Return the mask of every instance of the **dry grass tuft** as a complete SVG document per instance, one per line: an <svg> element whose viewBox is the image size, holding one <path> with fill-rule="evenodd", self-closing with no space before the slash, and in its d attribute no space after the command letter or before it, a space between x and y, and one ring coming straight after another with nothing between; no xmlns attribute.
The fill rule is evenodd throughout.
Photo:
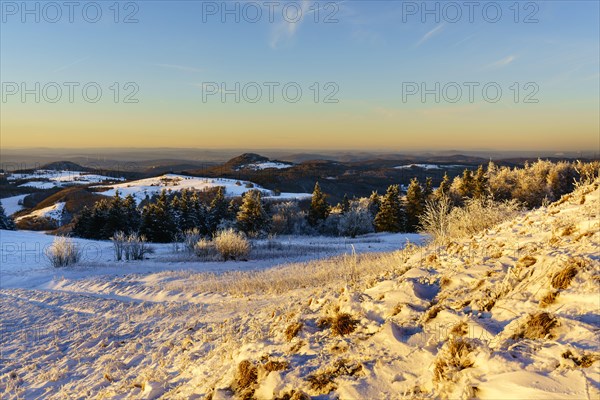
<svg viewBox="0 0 600 400"><path fill-rule="evenodd" d="M525 323L521 325L520 330L510 337L515 340L520 339L529 339L534 340L538 339L551 338L553 337L552 330L558 326L558 320L552 315L546 312L542 312L534 314L530 314Z"/></svg>
<svg viewBox="0 0 600 400"><path fill-rule="evenodd" d="M474 348L472 344L462 338L458 338L449 340L439 354L434 364L434 381L452 381L455 373L473 366L474 364L470 356Z"/></svg>
<svg viewBox="0 0 600 400"><path fill-rule="evenodd" d="M600 355L598 354L585 353L579 357L575 356L571 351L572 350L568 350L562 354L563 358L572 360L577 367L583 368L587 368L592 366L595 362L600 360Z"/></svg>
<svg viewBox="0 0 600 400"><path fill-rule="evenodd" d="M558 291L551 291L546 294L546 295L542 297L539 304L541 308L545 308L554 303L560 292Z"/></svg>
<svg viewBox="0 0 600 400"><path fill-rule="evenodd" d="M268 372L279 371L285 370L289 368L289 363L286 361L269 360L263 365L264 369Z"/></svg>
<svg viewBox="0 0 600 400"><path fill-rule="evenodd" d="M334 335L341 336L347 335L353 332L358 324L358 320L355 320L350 314L346 313L339 313L331 319L331 330Z"/></svg>
<svg viewBox="0 0 600 400"><path fill-rule="evenodd" d="M286 329L284 333L285 337L288 342L292 340L292 339L296 337L303 327L303 323L301 322L293 322L293 323L289 325Z"/></svg>
<svg viewBox="0 0 600 400"><path fill-rule="evenodd" d="M534 257L527 255L518 260L517 265L517 267L521 268L525 267L529 267L533 265L537 262L537 259Z"/></svg>
<svg viewBox="0 0 600 400"><path fill-rule="evenodd" d="M574 225L572 224L571 224L562 229L561 236L568 236L572 235L575 231L576 229Z"/></svg>
<svg viewBox="0 0 600 400"><path fill-rule="evenodd" d="M238 366L236 377L236 383L235 388L237 393L246 395L249 391L254 392L252 388L257 382L258 374L258 369L253 363L248 360L243 360Z"/></svg>
<svg viewBox="0 0 600 400"><path fill-rule="evenodd" d="M552 287L556 289L567 289L569 286L572 280L577 274L579 270L585 266L585 260L578 258L571 258L566 264L565 268L561 271L556 273L552 278L551 283Z"/></svg>
<svg viewBox="0 0 600 400"><path fill-rule="evenodd" d="M272 400L310 400L311 398L310 396L300 390L297 390L293 389L289 392L283 393L280 397L276 397Z"/></svg>
<svg viewBox="0 0 600 400"><path fill-rule="evenodd" d="M308 376L307 380L310 384L310 388L320 393L328 393L337 388L333 380L340 376L355 376L361 373L363 368L361 364L355 361L350 361L346 359L339 359L329 368L325 370Z"/></svg>
<svg viewBox="0 0 600 400"><path fill-rule="evenodd" d="M427 311L422 318L422 323L425 323L435 318L442 309L443 308L439 305L432 305Z"/></svg>
<svg viewBox="0 0 600 400"><path fill-rule="evenodd" d="M461 322L455 325L454 325L450 332L452 335L457 336L465 336L468 332L468 324L465 322Z"/></svg>

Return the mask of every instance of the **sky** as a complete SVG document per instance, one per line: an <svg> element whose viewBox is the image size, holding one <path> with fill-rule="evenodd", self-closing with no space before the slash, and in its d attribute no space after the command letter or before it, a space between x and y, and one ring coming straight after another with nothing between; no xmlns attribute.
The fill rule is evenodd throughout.
<svg viewBox="0 0 600 400"><path fill-rule="evenodd" d="M591 150L600 148L599 1L410 2L406 1L177 1L77 1L73 7L64 2L1 1L0 72L2 84L0 145L3 149L40 147L73 148L144 147L398 150L478 149L521 150Z"/></svg>

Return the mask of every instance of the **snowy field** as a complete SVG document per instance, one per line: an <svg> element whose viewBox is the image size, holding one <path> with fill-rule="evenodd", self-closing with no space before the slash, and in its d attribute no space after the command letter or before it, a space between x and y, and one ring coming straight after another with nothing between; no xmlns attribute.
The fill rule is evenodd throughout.
<svg viewBox="0 0 600 400"><path fill-rule="evenodd" d="M106 190L99 193L108 196L114 196L115 192L118 190L122 197L130 194L135 197L138 203L142 201L147 195L151 197L156 194L159 194L162 190L179 191L186 189L204 190L216 187L224 187L226 196L233 197L240 196L249 190L256 189L262 192L264 198L289 199L303 199L312 197L310 193L281 193L277 195L273 192L251 182L222 178L208 178L196 177L174 174L166 174L161 176L130 182L115 185L105 186Z"/></svg>
<svg viewBox="0 0 600 400"><path fill-rule="evenodd" d="M27 195L28 194L20 195L0 199L0 203L1 203L5 210L6 215L9 216L24 208L22 204L20 204Z"/></svg>
<svg viewBox="0 0 600 400"><path fill-rule="evenodd" d="M25 180L29 181L18 186L23 187L31 187L41 189L49 189L57 187L62 187L72 185L85 185L93 183L101 183L109 181L122 181L126 179L122 178L116 178L83 172L78 171L60 170L37 170L32 173L15 173L8 176L8 181Z"/></svg>
<svg viewBox="0 0 600 400"><path fill-rule="evenodd" d="M353 240L325 238L281 238L280 245L264 246L256 261L197 263L167 245L158 246L150 261L114 263L109 242L76 240L86 250L86 261L76 268L51 269L39 254L52 238L38 233L1 231L2 259L0 302L2 317L0 392L7 399L126 398L164 399L301 398L300 392L318 399L478 398L487 399L600 399L600 220L600 191L597 186L580 189L560 202L522 215L480 234L455 240L442 246L402 247L406 239L400 235L371 235ZM312 246L313 251L293 252L292 245ZM267 252L268 247L293 256L280 258ZM352 256L352 243L358 255Z"/></svg>

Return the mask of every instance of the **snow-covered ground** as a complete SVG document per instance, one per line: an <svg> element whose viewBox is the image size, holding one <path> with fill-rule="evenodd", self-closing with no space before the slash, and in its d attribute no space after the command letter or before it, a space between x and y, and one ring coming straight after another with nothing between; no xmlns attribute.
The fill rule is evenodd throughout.
<svg viewBox="0 0 600 400"><path fill-rule="evenodd" d="M18 186L25 187L31 187L41 189L48 189L56 187L62 187L70 185L84 185L94 183L101 183L109 181L123 181L125 178L116 178L83 172L78 171L58 170L37 170L32 173L15 173L8 176L8 181L25 180L29 181Z"/></svg>
<svg viewBox="0 0 600 400"><path fill-rule="evenodd" d="M239 167L239 169L251 169L255 170L274 169L285 169L290 168L294 165L289 163L274 162L271 161L267 162L262 162L249 164Z"/></svg>
<svg viewBox="0 0 600 400"><path fill-rule="evenodd" d="M394 169L406 169L419 168L427 170L435 170L451 168L465 167L465 165L449 165L427 164L409 164L407 165L403 165L394 167Z"/></svg>
<svg viewBox="0 0 600 400"><path fill-rule="evenodd" d="M28 218L45 218L53 220L59 222L62 220L63 212L65 204L64 202L60 202L44 208L33 211L29 214L18 217L15 221L17 222L23 219Z"/></svg>
<svg viewBox="0 0 600 400"><path fill-rule="evenodd" d="M53 238L28 232L1 232L3 269L0 296L2 319L0 390L5 398L163 398L167 399L296 398L303 392L318 399L478 398L487 399L600 399L600 256L599 185L580 190L560 202L532 211L475 236L457 239L440 246L408 247L388 253L368 253L351 256L351 242L358 252L400 248L401 236L375 235L339 243L341 256L311 261L311 252L297 262L266 269L284 262L267 257L256 262L187 265L165 247L158 248L151 261L112 263L109 242L76 241L98 247L101 259L90 260L75 268L52 270L41 264L34 268L18 243L48 242ZM305 239L320 247L338 239ZM237 270L226 272L228 265Z"/></svg>
<svg viewBox="0 0 600 400"><path fill-rule="evenodd" d="M106 190L99 193L108 196L114 196L117 189L122 196L126 196L130 194L135 197L139 204L147 195L151 197L155 194L159 194L163 189L173 191L180 191L184 189L188 189L203 190L220 186L225 188L226 195L231 197L240 196L246 192L253 189L257 189L264 193L264 198L291 199L297 199L310 198L312 194L306 193L281 193L277 196L271 191L249 182L223 178L210 178L196 177L174 174L166 174L161 176L108 186L105 186Z"/></svg>
<svg viewBox="0 0 600 400"><path fill-rule="evenodd" d="M0 202L5 210L6 215L9 216L24 208L22 204L18 204L28 195L26 194L20 195L0 199Z"/></svg>

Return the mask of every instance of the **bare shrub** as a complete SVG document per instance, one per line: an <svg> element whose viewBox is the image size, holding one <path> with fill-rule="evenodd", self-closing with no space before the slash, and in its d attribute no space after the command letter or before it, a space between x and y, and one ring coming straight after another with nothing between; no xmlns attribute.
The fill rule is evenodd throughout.
<svg viewBox="0 0 600 400"><path fill-rule="evenodd" d="M126 260L143 260L147 254L151 254L154 250L148 246L146 238L144 235L140 235L133 233L135 234L131 234L127 237L127 241L124 248L124 252Z"/></svg>
<svg viewBox="0 0 600 400"><path fill-rule="evenodd" d="M534 340L536 339L553 338L552 331L558 324L558 320L552 315L546 312L542 312L534 314L530 314L525 322L521 326L517 332L510 337L513 339L530 339Z"/></svg>
<svg viewBox="0 0 600 400"><path fill-rule="evenodd" d="M126 235L124 232L120 231L115 233L111 239L113 243L115 258L118 262L124 259L129 260L143 260L147 254L154 252L147 244L145 236L141 236L134 234Z"/></svg>
<svg viewBox="0 0 600 400"><path fill-rule="evenodd" d="M575 258L571 258L567 263L564 269L559 272L555 273L552 278L551 283L552 287L556 289L563 289L563 290L568 288L572 280L577 274L579 270L584 267L585 263L584 259Z"/></svg>
<svg viewBox="0 0 600 400"><path fill-rule="evenodd" d="M287 327L284 333L285 337L288 342L298 335L303 326L303 322L294 322Z"/></svg>
<svg viewBox="0 0 600 400"><path fill-rule="evenodd" d="M195 243L194 247L194 251L195 255L205 260L213 258L217 255L217 251L214 243L212 241L202 238Z"/></svg>
<svg viewBox="0 0 600 400"><path fill-rule="evenodd" d="M183 234L183 240L184 246L188 253L191 254L195 253L196 248L196 244L201 240L201 234L197 228L195 228L186 230Z"/></svg>
<svg viewBox="0 0 600 400"><path fill-rule="evenodd" d="M80 261L82 254L73 241L69 238L62 236L60 236L55 238L50 248L46 251L46 255L52 266L56 268L69 266L77 263Z"/></svg>
<svg viewBox="0 0 600 400"><path fill-rule="evenodd" d="M439 352L434 364L434 380L439 381L452 381L456 372L472 367L474 364L470 355L474 349L473 345L465 339L461 338L454 338L449 340Z"/></svg>
<svg viewBox="0 0 600 400"><path fill-rule="evenodd" d="M215 238L214 241L216 249L222 257L224 261L231 260L236 260L247 256L250 251L250 243L242 234L232 229L228 229L218 233Z"/></svg>

